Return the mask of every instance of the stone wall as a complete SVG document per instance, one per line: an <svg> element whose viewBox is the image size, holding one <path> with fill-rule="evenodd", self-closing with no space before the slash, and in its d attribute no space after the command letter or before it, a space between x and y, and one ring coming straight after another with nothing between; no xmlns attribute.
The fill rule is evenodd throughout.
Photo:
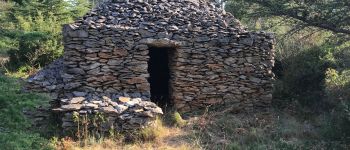
<svg viewBox="0 0 350 150"><path fill-rule="evenodd" d="M271 80L273 75L271 71L273 64L273 57L272 50L273 37L267 34L261 33L241 33L237 35L231 35L225 38L221 38L221 40L226 40L225 43L219 42L212 39L208 41L193 43L194 47L182 47L178 49L172 66L172 78L173 97L177 108L183 108L186 110L193 108L203 107L219 103L225 103L237 107L237 109L245 109L250 111L254 108L263 107L268 107L272 96L272 85ZM232 39L232 36L237 37Z"/></svg>
<svg viewBox="0 0 350 150"><path fill-rule="evenodd" d="M85 97L84 102L92 104L92 99L105 102L100 98L104 96L116 102L121 97L141 98L146 101L150 99L150 88L148 68L149 53L150 47L171 47L175 49L171 56L169 65L171 77L170 84L171 99L179 111L189 111L193 109L202 108L209 105L222 104L233 106L239 110L251 111L256 109L268 107L272 97L272 81L273 75L271 71L274 63L274 38L272 34L261 32L247 32L234 17L211 4L200 1L178 0L116 0L112 2L104 2L75 23L64 26L63 32L65 48L63 59L48 67L30 80L29 88L40 89L55 95L60 102L61 110L63 105L61 98L70 100L76 97ZM98 106L95 110L101 110L100 108L106 106Z"/></svg>
<svg viewBox="0 0 350 150"><path fill-rule="evenodd" d="M68 99L61 99L61 107L52 110L63 114L62 123L63 132L68 133L75 130L82 122L75 118L79 118L81 121L85 116L85 121L89 121L89 128L93 129L94 125L104 132L109 132L111 128L117 131L126 131L134 129L140 129L152 124L155 120L158 115L162 115L163 113L162 109L152 102L143 100L139 98L135 98L121 97L115 100L113 100L105 96L100 97L87 98L83 97L75 97Z"/></svg>

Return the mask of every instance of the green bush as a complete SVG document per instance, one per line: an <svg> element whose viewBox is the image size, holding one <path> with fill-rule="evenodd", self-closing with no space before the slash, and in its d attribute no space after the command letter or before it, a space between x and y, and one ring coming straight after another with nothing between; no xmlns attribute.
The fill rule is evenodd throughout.
<svg viewBox="0 0 350 150"><path fill-rule="evenodd" d="M48 144L48 140L41 137L37 134L35 134L28 132L22 131L18 131L20 132L1 133L0 131L0 142L2 149L3 150L44 150L55 149L52 147Z"/></svg>
<svg viewBox="0 0 350 150"><path fill-rule="evenodd" d="M18 46L18 38L21 33L20 32L12 31L1 29L0 30L0 57L3 56L3 57L6 56L8 51L12 49L16 49Z"/></svg>
<svg viewBox="0 0 350 150"><path fill-rule="evenodd" d="M323 132L325 137L334 140L341 140L350 141L350 125L349 127L350 121L350 69L342 71L341 73L333 69L328 69L326 73L326 84L327 101L330 105L334 107L330 114L325 116L325 124L323 127Z"/></svg>
<svg viewBox="0 0 350 150"><path fill-rule="evenodd" d="M23 66L30 65L28 66L37 67L44 66L51 62L62 54L63 50L63 46L60 45L60 44L55 38L48 34L40 32L30 32L22 35L19 39L19 45L18 49L13 49L8 52L9 54L10 60L8 65L9 69L15 70Z"/></svg>
<svg viewBox="0 0 350 150"><path fill-rule="evenodd" d="M36 68L46 65L51 62L62 54L63 50L61 31L63 24L71 23L75 19L85 14L91 8L90 1L86 0L73 0L75 1L57 0L44 1L40 0L33 0L29 1L10 1L2 2L9 7L4 8L4 11L0 13L0 55L8 53L10 60L6 67L12 72L18 70L18 68L25 66L29 66Z"/></svg>
<svg viewBox="0 0 350 150"><path fill-rule="evenodd" d="M31 121L26 118L23 113L23 109L32 109L39 104L43 105L48 103L48 99L47 96L30 93L23 93L21 90L21 84L19 80L0 76L0 119L1 117L0 126L0 144L1 149L9 150L40 149L46 149L50 148L47 145L48 141L33 131L28 130L31 126Z"/></svg>
<svg viewBox="0 0 350 150"><path fill-rule="evenodd" d="M185 121L187 120L184 120L179 112L175 111L172 115L172 117L174 125L181 127L185 126L187 122Z"/></svg>
<svg viewBox="0 0 350 150"><path fill-rule="evenodd" d="M325 76L326 69L334 65L330 59L327 59L327 56L330 52L319 47L315 47L304 51L296 55L288 57L284 60L282 68L283 68L281 75L277 81L275 85L275 97L279 99L296 100L303 106L308 106L310 107L319 105L322 99L323 95L323 87ZM280 105L287 104L283 100Z"/></svg>

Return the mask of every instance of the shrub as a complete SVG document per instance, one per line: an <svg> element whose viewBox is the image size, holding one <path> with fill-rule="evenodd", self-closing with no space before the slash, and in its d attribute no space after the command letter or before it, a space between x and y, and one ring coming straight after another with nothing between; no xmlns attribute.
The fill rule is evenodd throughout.
<svg viewBox="0 0 350 150"><path fill-rule="evenodd" d="M2 27L0 30L0 55L9 52L10 61L7 66L10 72L15 71L19 68L27 65L36 68L46 65L62 54L63 49L61 31L62 25L72 22L76 18L80 17L89 10L91 6L89 0L78 0L74 1L56 0L45 1L39 0L33 0L29 1L7 1L3 3L8 5L4 11L0 11L0 26Z"/></svg>
<svg viewBox="0 0 350 150"><path fill-rule="evenodd" d="M240 143L234 142L233 142L229 144L227 148L229 150L241 150L242 149L240 145L238 144Z"/></svg>
<svg viewBox="0 0 350 150"><path fill-rule="evenodd" d="M321 48L316 47L304 51L294 56L291 56L285 59L283 63L283 70L282 75L279 79L275 85L275 89L274 94L276 98L283 99L288 99L290 100L297 99L299 103L303 106L307 106L311 107L319 106L321 100L323 96L323 86L325 75L326 69L333 65L333 62L325 57L330 53L326 50ZM284 100L281 104L286 104Z"/></svg>
<svg viewBox="0 0 350 150"><path fill-rule="evenodd" d="M146 142L150 142L158 140L167 135L168 131L166 127L164 126L162 121L161 119L157 117L157 118L152 125L150 125L138 130L128 131L122 134L126 135L125 136L124 138L125 142L132 143Z"/></svg>
<svg viewBox="0 0 350 150"><path fill-rule="evenodd" d="M12 49L15 49L17 43L16 40L15 40L11 38L3 36L2 38L0 34L0 56L6 56L7 52ZM1 29L0 31L1 33Z"/></svg>
<svg viewBox="0 0 350 150"><path fill-rule="evenodd" d="M333 69L328 69L326 73L325 87L329 102L333 104L339 104L339 102L341 102L350 101L350 68L349 70L345 70L340 73L337 70Z"/></svg>
<svg viewBox="0 0 350 150"><path fill-rule="evenodd" d="M174 112L172 117L173 119L174 124L177 126L182 127L186 125L186 121L181 117L180 113L176 112Z"/></svg>
<svg viewBox="0 0 350 150"><path fill-rule="evenodd" d="M328 69L326 73L326 78L325 87L327 95L327 101L330 105L334 107L330 114L325 116L325 123L323 129L324 136L331 139L336 140L341 140L350 141L350 125L349 127L350 121L350 70L345 70L340 73L333 69Z"/></svg>
<svg viewBox="0 0 350 150"><path fill-rule="evenodd" d="M45 33L39 32L30 32L22 35L19 39L19 48L10 50L9 53L10 60L8 66L10 69L15 70L22 66L28 65L34 67L38 67L46 65L50 62L57 58L62 54L63 50L63 48L57 40L50 35Z"/></svg>
<svg viewBox="0 0 350 150"><path fill-rule="evenodd" d="M8 150L17 149L48 149L50 148L47 144L48 141L43 138L38 134L33 131L28 130L31 126L31 121L27 119L24 115L22 111L25 109L32 109L39 104L47 104L49 99L45 96L31 93L23 93L20 89L21 84L18 80L0 76L0 119L1 117L0 126L0 144L1 149L10 149Z"/></svg>
<svg viewBox="0 0 350 150"><path fill-rule="evenodd" d="M39 134L35 134L28 132L24 131L20 131L18 132L14 132L4 133L0 132L0 142L2 149L3 150L47 150L54 149L53 146L50 146L45 138L42 138Z"/></svg>
<svg viewBox="0 0 350 150"><path fill-rule="evenodd" d="M157 118L153 126L145 127L147 128L142 129L136 133L137 139L141 141L152 141L156 140L165 135L167 131L166 130L163 124L161 119Z"/></svg>

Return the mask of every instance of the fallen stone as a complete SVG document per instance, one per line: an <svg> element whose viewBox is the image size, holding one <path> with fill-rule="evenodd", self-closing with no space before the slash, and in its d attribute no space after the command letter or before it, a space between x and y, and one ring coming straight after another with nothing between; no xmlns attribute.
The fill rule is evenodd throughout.
<svg viewBox="0 0 350 150"><path fill-rule="evenodd" d="M62 104L61 109L63 109L63 111L71 111L80 110L81 109L83 105L81 104L70 104L68 105L63 105Z"/></svg>
<svg viewBox="0 0 350 150"><path fill-rule="evenodd" d="M118 105L118 103L116 102L109 102L110 105L114 106L114 107Z"/></svg>
<svg viewBox="0 0 350 150"><path fill-rule="evenodd" d="M86 92L82 92L74 91L73 94L74 96L79 97L83 97L87 95L87 93Z"/></svg>
<svg viewBox="0 0 350 150"><path fill-rule="evenodd" d="M89 103L87 104L83 104L82 108L83 107L84 108L88 108L97 109L99 106L97 104Z"/></svg>
<svg viewBox="0 0 350 150"><path fill-rule="evenodd" d="M123 113L126 109L127 111L128 107L123 105L117 105L113 107L119 112L117 113Z"/></svg>
<svg viewBox="0 0 350 150"><path fill-rule="evenodd" d="M107 114L110 113L120 113L118 111L111 106L107 107L104 107L100 108L102 112L107 113Z"/></svg>
<svg viewBox="0 0 350 150"><path fill-rule="evenodd" d="M125 105L128 107L132 107L138 103L135 101L129 101L124 104Z"/></svg>
<svg viewBox="0 0 350 150"><path fill-rule="evenodd" d="M76 97L72 98L69 102L71 104L75 104L83 102L85 99L84 97Z"/></svg>
<svg viewBox="0 0 350 150"><path fill-rule="evenodd" d="M123 103L129 102L131 99L130 97L119 97L119 101Z"/></svg>

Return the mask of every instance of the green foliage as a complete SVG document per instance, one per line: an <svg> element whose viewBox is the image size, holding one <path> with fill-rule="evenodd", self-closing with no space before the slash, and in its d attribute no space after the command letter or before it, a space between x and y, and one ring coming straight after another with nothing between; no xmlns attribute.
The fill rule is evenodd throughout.
<svg viewBox="0 0 350 150"><path fill-rule="evenodd" d="M74 18L76 18L82 16L90 9L91 5L94 5L95 2L93 1L92 3L87 0L69 0L69 2L72 7L70 9L74 16Z"/></svg>
<svg viewBox="0 0 350 150"><path fill-rule="evenodd" d="M347 79L349 76L346 70L350 69L349 57L350 55L348 43L345 43L337 46L333 43L325 42L324 44L313 47L294 54L288 54L282 58L282 72L275 85L275 97L279 99L287 99L291 100L296 99L303 106L311 107L314 106L325 106L316 108L319 110L323 108L330 108L340 101L330 101L330 96L334 99L339 98L339 95L344 95L343 98L349 96L344 96L348 91L343 91L346 89L344 84L349 81ZM338 70L342 71L342 75L338 75L338 72L330 68L335 68ZM286 100L281 102L286 104ZM282 52L285 54L288 52Z"/></svg>
<svg viewBox="0 0 350 150"><path fill-rule="evenodd" d="M349 0L306 1L280 0L268 0L264 1L256 0L230 0L227 4L227 10L231 12L238 18L242 18L242 22L247 25L250 29L271 31L276 33L277 40L276 51L276 64L274 70L276 77L273 103L278 109L291 108L303 117L307 117L304 112L324 112L324 120L321 121L322 135L328 139L339 142L348 141L349 137L349 100L349 84L350 75L349 71L350 67L349 16ZM281 140L278 145L285 147L287 149L296 149ZM289 128L288 125L280 125L284 128ZM277 149L285 149L281 147Z"/></svg>
<svg viewBox="0 0 350 150"><path fill-rule="evenodd" d="M89 114L82 115L75 111L72 114L72 118L74 122L77 126L77 128L75 132L72 136L78 138L79 143L83 145L87 145L88 141L92 139L96 140L100 140L105 138L105 132L103 129L103 127L106 122L107 117L102 113L97 113L93 115L87 115ZM112 135L107 135L115 138L118 133L115 133L115 131L110 131L108 132Z"/></svg>
<svg viewBox="0 0 350 150"><path fill-rule="evenodd" d="M11 50L16 49L18 46L18 37L19 37L21 33L19 32L12 32L7 30L1 29L0 30L0 56L6 56L7 52Z"/></svg>
<svg viewBox="0 0 350 150"><path fill-rule="evenodd" d="M322 104L322 99L324 95L324 87L323 87L326 69L337 64L333 56L334 50L329 47L334 47L334 43L325 43L327 38L333 36L327 32L317 32L306 30L299 32L295 22L284 16L275 15L268 13L259 13L262 11L267 11L264 5L247 0L233 0L228 2L227 10L242 17L245 24L252 29L259 30L266 30L275 33L277 41L276 50L276 64L274 70L276 77L274 96L275 98L274 105L279 107L288 105L296 101L304 107L312 107L316 108ZM281 4L290 2L282 1ZM272 1L275 3L280 3L279 1ZM272 5L270 9L271 9L276 7ZM285 7L281 7L282 10ZM279 6L280 4L275 5Z"/></svg>
<svg viewBox="0 0 350 150"><path fill-rule="evenodd" d="M3 9L6 11L0 13L0 31L5 31L4 33L0 32L0 54L5 55L6 51L10 57L10 61L8 65L10 71L17 71L20 67L27 66L38 67L46 65L62 55L63 50L61 30L63 24L66 24L81 16L90 9L91 6L88 0L52 0L48 1L36 0L29 1L23 0L11 2L1 2L7 4Z"/></svg>
<svg viewBox="0 0 350 150"><path fill-rule="evenodd" d="M47 34L39 32L30 32L24 34L20 36L19 41L19 49L9 51L10 62L8 65L12 68L21 68L19 67L24 66L28 65L33 67L37 67L46 65L61 55L63 51L63 48L54 38Z"/></svg>
<svg viewBox="0 0 350 150"><path fill-rule="evenodd" d="M251 5L243 0L230 0L232 1L228 1L225 7L226 7L225 10L232 13L236 18L240 20L249 18L249 16L252 12L250 11L254 10Z"/></svg>
<svg viewBox="0 0 350 150"><path fill-rule="evenodd" d="M350 41L346 41L348 42L340 42L341 44L334 45L330 45L329 48L329 49L333 49L334 53L333 51L332 56L337 65L337 69L343 70L345 69L349 69L350 67ZM337 38L341 40L343 39ZM338 42L337 40L336 42Z"/></svg>
<svg viewBox="0 0 350 150"><path fill-rule="evenodd" d="M242 17L243 22L252 29L259 30L265 30L275 32L277 37L276 54L276 66L273 71L276 75L275 90L274 94L275 98L274 104L277 106L286 106L296 101L304 107L323 108L318 106L324 105L325 86L324 85L326 69L330 67L335 68L345 68L349 67L350 57L349 42L342 40L348 36L342 36L328 32L324 32L308 28L308 30L300 30L306 26L299 27L300 22L296 22L288 16L273 14L273 11L285 11L282 9L288 9L292 10L301 5L309 4L314 6L315 10L330 5L334 1L328 1L331 3L307 2L300 2L284 1L267 1L265 5L260 2L248 0L233 0L228 2L227 9L239 18ZM312 25L307 22L305 24L317 27L316 23ZM310 8L300 7L302 9L308 9ZM330 14L319 14L322 15L332 15ZM337 8L342 6L337 4ZM274 9L278 7L280 10ZM276 3L276 5L271 4Z"/></svg>
<svg viewBox="0 0 350 150"><path fill-rule="evenodd" d="M7 149L11 150L14 149L18 150L25 149L48 149L47 142L44 138L40 137L39 135L28 130L31 126L31 122L24 116L23 111L25 109L32 109L39 104L44 104L48 102L48 97L41 95L30 93L23 93L21 90L21 84L19 80L9 78L0 76L0 118L2 119L0 123L0 144L3 149Z"/></svg>
<svg viewBox="0 0 350 150"><path fill-rule="evenodd" d="M349 101L350 103L350 69L346 70L344 70L340 73L334 69L328 69L326 73L326 92L328 96L328 100L333 101L330 103L335 104L339 104L339 102Z"/></svg>
<svg viewBox="0 0 350 150"><path fill-rule="evenodd" d="M174 124L177 126L181 127L185 126L187 122L182 118L180 113L176 111L172 114L173 125Z"/></svg>
<svg viewBox="0 0 350 150"><path fill-rule="evenodd" d="M4 133L0 132L0 143L3 150L47 150L54 149L54 147L48 145L48 141L40 136L41 135L31 133L29 132L19 131L21 132L16 132Z"/></svg>
<svg viewBox="0 0 350 150"><path fill-rule="evenodd" d="M280 99L284 99L288 98L290 99L297 99L299 103L303 106L307 106L311 107L320 104L323 96L323 86L325 75L326 69L332 66L332 61L325 58L329 52L319 47L315 47L299 53L299 54L285 58L282 67L283 68L281 77L279 77L279 80L275 86L275 96Z"/></svg>
<svg viewBox="0 0 350 150"><path fill-rule="evenodd" d="M208 124L196 133L201 138L201 142L208 146L207 149L227 149L231 150L240 149L247 149L260 150L273 149L295 150L316 148L317 150L321 146L317 138L318 134L313 130L308 131L305 124L295 118L284 113L278 113L278 118L273 117L273 120L266 120L259 115L239 114L227 114L229 113L208 119Z"/></svg>
<svg viewBox="0 0 350 150"><path fill-rule="evenodd" d="M333 111L325 116L323 132L325 137L329 138L333 140L341 140L350 141L350 125L349 127L350 121L350 69L342 71L341 73L333 69L328 69L326 73L326 84L327 102L334 107Z"/></svg>
<svg viewBox="0 0 350 150"><path fill-rule="evenodd" d="M240 145L238 143L234 142L229 144L227 149L230 150L241 150L242 149Z"/></svg>
<svg viewBox="0 0 350 150"><path fill-rule="evenodd" d="M283 22L289 22L293 23L295 28L294 31L308 28L309 27L317 27L325 30L343 34L350 35L349 27L350 23L348 16L350 15L350 7L345 7L350 5L350 2L347 0L325 0L306 1L284 0L267 0L263 1L259 0L244 0L243 4L249 6L254 5L258 5L255 10L250 13L250 14L261 17L262 16L281 16L287 19ZM229 2L233 3L237 2L242 3L242 0L230 0Z"/></svg>

